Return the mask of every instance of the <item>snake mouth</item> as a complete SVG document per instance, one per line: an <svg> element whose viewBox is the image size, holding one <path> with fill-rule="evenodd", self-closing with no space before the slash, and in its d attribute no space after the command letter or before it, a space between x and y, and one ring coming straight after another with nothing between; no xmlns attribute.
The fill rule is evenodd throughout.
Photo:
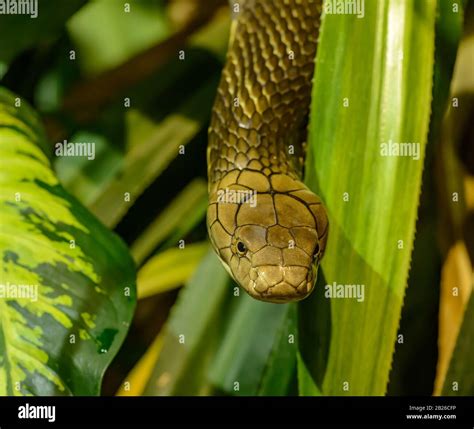
<svg viewBox="0 0 474 429"><path fill-rule="evenodd" d="M301 300L307 297L312 291L314 287L317 269L313 265L310 269L303 267L294 267L264 266L251 269L251 276L247 291L251 296L259 300L276 303L287 303Z"/></svg>

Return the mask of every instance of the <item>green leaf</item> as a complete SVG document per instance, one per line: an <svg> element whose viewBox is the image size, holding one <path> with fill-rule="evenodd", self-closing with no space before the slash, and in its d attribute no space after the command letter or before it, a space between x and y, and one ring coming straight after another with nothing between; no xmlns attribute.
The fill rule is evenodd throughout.
<svg viewBox="0 0 474 429"><path fill-rule="evenodd" d="M212 383L222 391L229 394L244 395L256 395L265 369L275 342L278 342L278 333L285 321L290 305L277 305L258 301L245 294L238 297L239 302L229 321L229 326L212 367L210 375ZM291 346L295 350L295 343Z"/></svg>
<svg viewBox="0 0 474 429"><path fill-rule="evenodd" d="M464 14L461 9L458 13L453 13L453 4L456 0L439 2L436 24L435 57L433 87L432 110L425 165L422 181L423 185L418 212L417 229L408 282L399 329L399 333L403 335L403 342L396 342L387 394L391 396L416 395L431 395L433 391L433 379L435 375L437 358L442 354L438 352L438 329L440 297L441 258L439 244L442 240L436 234L440 232L443 237L450 229L444 219L438 219L440 212L439 208L440 202L436 195L436 181L433 173L434 165L445 158L437 145L446 109L459 40L462 32ZM437 229L436 223L446 225L441 229ZM434 157L441 158L434 163Z"/></svg>
<svg viewBox="0 0 474 429"><path fill-rule="evenodd" d="M331 336L332 329L331 318L331 305L330 300L324 297L326 281L324 276L324 272L320 269L314 292L306 299L298 304L298 375L299 393L305 396L322 395L321 390L324 376L327 366ZM310 380L305 376L311 374ZM303 363L305 359L308 364Z"/></svg>
<svg viewBox="0 0 474 429"><path fill-rule="evenodd" d="M297 361L298 383L299 387L300 395L305 396L322 396L320 391L314 382L311 374L306 366L305 362L298 351L297 353Z"/></svg>
<svg viewBox="0 0 474 429"><path fill-rule="evenodd" d="M427 211L419 209L416 238L412 257L411 266L399 329L399 334L403 335L403 342L396 341L387 393L390 396L403 396L407 395L422 396L432 395L433 389L433 382L436 370L438 330L438 319L440 271L440 256L436 238L436 223L432 217L437 213L430 205ZM424 181L422 199L427 197L428 186ZM432 174L429 170L424 174Z"/></svg>
<svg viewBox="0 0 474 429"><path fill-rule="evenodd" d="M200 209L204 204L207 209L207 185L203 179L197 178L192 181L163 211L145 230L133 244L131 248L131 252L138 265L165 239L174 231L178 232L178 240L184 237L186 232L196 224L196 221L201 219L206 214L202 210L196 210L196 206ZM183 223L186 223L187 228L183 231ZM198 220L194 217L196 213L200 215ZM187 223L189 219L193 220L191 224ZM173 245L177 244L176 240Z"/></svg>
<svg viewBox="0 0 474 429"><path fill-rule="evenodd" d="M129 12L125 10L125 2L116 2L108 0L96 0L91 2L72 18L68 24L69 33L79 52L78 58L83 68L87 74L96 74L119 65L134 55L139 53L159 42L169 34L169 26L166 16L163 2L136 0L128 0Z"/></svg>
<svg viewBox="0 0 474 429"><path fill-rule="evenodd" d="M225 328L225 324L231 290L229 286L229 276L212 250L205 258L187 285L181 291L177 302L173 308L164 331L164 344L157 363L145 390L145 395L201 395L210 394L213 390L208 379L208 372L213 370L212 361L217 350Z"/></svg>
<svg viewBox="0 0 474 429"><path fill-rule="evenodd" d="M297 308L295 304L287 305L286 314L283 322L280 326L275 338L273 348L266 362L266 367L260 382L257 392L259 396L265 396L269 395L276 396L283 396L288 395L293 383L296 369L297 339L296 310Z"/></svg>
<svg viewBox="0 0 474 429"><path fill-rule="evenodd" d="M173 234L167 239L163 245L165 248L175 245L184 237L191 232L194 228L198 226L200 222L204 220L207 212L208 203L207 186L206 184L206 192L202 196L200 200L196 202L192 210L189 210L185 219L184 218L176 228Z"/></svg>
<svg viewBox="0 0 474 429"><path fill-rule="evenodd" d="M165 328L163 348L145 393L149 395L208 395L213 393L246 395L251 394L281 395L287 393L293 380L295 364L296 341L289 341L289 334L296 335L294 305L276 305L255 301L247 295L234 295L234 286L219 260L212 251L203 261L187 285L182 289ZM234 391L234 382L239 382L239 391Z"/></svg>
<svg viewBox="0 0 474 429"><path fill-rule="evenodd" d="M82 206L62 188L52 170L50 162L43 150L45 138L38 119L32 110L22 101L4 89L0 89L0 214L1 218L0 241L1 262L0 295L0 395L99 395L103 375L124 340L133 314L135 302L135 274L134 265L126 247L120 239L109 231ZM21 101L21 108L14 107L17 101Z"/></svg>
<svg viewBox="0 0 474 429"><path fill-rule="evenodd" d="M314 356L324 356L325 352L302 353L303 360L314 381L321 376L321 382L315 386L325 395L383 395L386 389L411 258L430 112L434 54L434 36L436 0L367 0L365 4L365 18L360 20L354 15L325 15L321 29L312 99L307 167L307 182L325 201L330 222L329 240L322 266L326 285L364 285L364 298L362 302L349 298L329 299L321 294L315 306L323 306L323 300L330 301L330 334L327 361L320 363ZM384 156L382 144L412 142L418 144L418 157ZM303 312L315 312L314 308L301 306ZM300 325L301 330L314 328L307 325ZM300 343L303 349L312 345ZM318 347L324 347L325 341L321 341Z"/></svg>
<svg viewBox="0 0 474 429"><path fill-rule="evenodd" d="M157 124L146 140L139 145L134 145L125 157L123 172L106 186L89 208L109 227L115 226L142 193L165 169L180 152L181 147L185 145L197 135L204 125L208 117L208 112L213 100L217 77L213 76L181 106L178 112L169 115L161 122Z"/></svg>
<svg viewBox="0 0 474 429"><path fill-rule="evenodd" d="M182 249L178 248L172 248L164 251L151 258L139 271L137 281L138 298L141 299L176 288L184 284L195 271L200 262L209 249L209 245L206 241L202 243L188 245Z"/></svg>
<svg viewBox="0 0 474 429"><path fill-rule="evenodd" d="M106 137L102 135L85 131L80 131L70 137L68 141L75 142L94 142L95 146L95 157L92 163L87 157L56 157L54 165L59 180L66 190L80 200L86 207L93 202L100 193L115 176L119 172L123 162L123 157L116 147L110 143Z"/></svg>

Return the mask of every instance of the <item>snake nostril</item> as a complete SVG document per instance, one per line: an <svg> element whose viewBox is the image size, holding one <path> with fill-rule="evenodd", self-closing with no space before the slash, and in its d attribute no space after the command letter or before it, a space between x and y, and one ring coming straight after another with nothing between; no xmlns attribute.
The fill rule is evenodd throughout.
<svg viewBox="0 0 474 429"><path fill-rule="evenodd" d="M261 293L267 292L270 286L265 280L264 278L259 276L255 282L254 281L253 287L256 292Z"/></svg>

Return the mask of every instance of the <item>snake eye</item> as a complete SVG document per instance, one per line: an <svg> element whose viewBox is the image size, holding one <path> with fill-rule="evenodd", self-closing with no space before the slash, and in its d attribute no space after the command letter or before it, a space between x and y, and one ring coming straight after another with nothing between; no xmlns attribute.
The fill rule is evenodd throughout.
<svg viewBox="0 0 474 429"><path fill-rule="evenodd" d="M247 249L245 245L242 241L238 241L237 244L237 250L239 254L244 255L247 251Z"/></svg>

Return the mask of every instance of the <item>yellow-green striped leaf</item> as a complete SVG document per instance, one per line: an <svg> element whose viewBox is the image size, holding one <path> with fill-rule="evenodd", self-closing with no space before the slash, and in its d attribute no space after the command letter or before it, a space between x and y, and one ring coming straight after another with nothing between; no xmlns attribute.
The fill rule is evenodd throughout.
<svg viewBox="0 0 474 429"><path fill-rule="evenodd" d="M326 204L330 221L329 241L322 264L324 283L320 280L317 286L328 292L316 296L313 305L302 303L300 315L308 323L299 323L302 358L318 390L325 395L383 395L386 390L410 263L413 244L431 105L437 0L365 0L364 16L328 14L323 18L313 91L307 171L307 183L320 194ZM304 389L309 383L301 383L300 393L314 394L315 389ZM305 330L313 330L321 333L316 342Z"/></svg>
<svg viewBox="0 0 474 429"><path fill-rule="evenodd" d="M0 354L0 395L99 395L103 374L121 345L132 317L136 298L134 264L123 242L109 231L76 200L64 191L51 168L50 161L43 151L45 138L39 120L26 103L0 87Z"/></svg>

